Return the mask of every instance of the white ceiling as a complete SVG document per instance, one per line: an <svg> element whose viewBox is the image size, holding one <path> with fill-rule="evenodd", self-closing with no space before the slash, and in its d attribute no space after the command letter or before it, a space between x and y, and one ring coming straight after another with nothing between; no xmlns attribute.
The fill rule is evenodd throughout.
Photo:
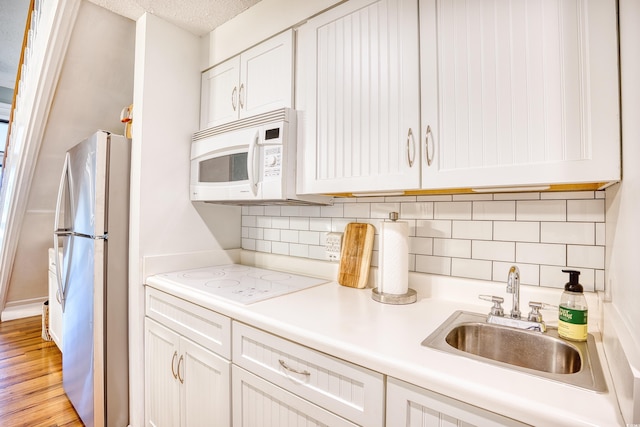
<svg viewBox="0 0 640 427"><path fill-rule="evenodd" d="M196 35L201 36L208 33L221 24L227 21L260 1L261 0L85 0L130 19L136 20L146 12L153 14ZM23 38L27 12L29 4L29 0L0 0L0 104L2 100L2 93L12 92L14 86Z"/></svg>

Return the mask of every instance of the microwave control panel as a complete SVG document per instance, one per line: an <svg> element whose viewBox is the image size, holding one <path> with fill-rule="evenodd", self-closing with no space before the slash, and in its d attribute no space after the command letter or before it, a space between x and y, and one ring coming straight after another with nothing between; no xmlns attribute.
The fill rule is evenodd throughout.
<svg viewBox="0 0 640 427"><path fill-rule="evenodd" d="M279 177L281 175L282 167L282 145L275 145L273 146L264 146L264 161L263 165L264 171L264 177L267 178Z"/></svg>

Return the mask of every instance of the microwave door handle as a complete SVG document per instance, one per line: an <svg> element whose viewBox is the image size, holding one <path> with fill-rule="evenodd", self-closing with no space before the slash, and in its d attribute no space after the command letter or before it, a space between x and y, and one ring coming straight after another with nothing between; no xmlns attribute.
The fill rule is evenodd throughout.
<svg viewBox="0 0 640 427"><path fill-rule="evenodd" d="M258 187L258 183L256 175L255 164L256 159L255 152L258 144L259 138L259 131L257 131L255 135L250 144L249 149L247 161L247 166L248 176L250 188L254 196L257 196Z"/></svg>

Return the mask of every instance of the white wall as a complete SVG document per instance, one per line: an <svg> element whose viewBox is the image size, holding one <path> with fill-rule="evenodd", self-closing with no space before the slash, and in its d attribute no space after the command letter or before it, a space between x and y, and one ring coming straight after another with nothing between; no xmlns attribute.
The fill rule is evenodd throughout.
<svg viewBox="0 0 640 427"><path fill-rule="evenodd" d="M143 351L144 289L143 257L240 247L240 208L226 207L211 205L192 205L188 196L191 134L199 129L200 69L201 60L200 41L197 37L164 21L154 15L146 14L137 21L136 31L133 123L130 236L130 372L131 426L144 425L144 368Z"/></svg>
<svg viewBox="0 0 640 427"><path fill-rule="evenodd" d="M131 103L133 92L133 46L135 26L134 22L88 2L81 2L48 117L29 192L29 197L17 248L7 299L8 304L47 296L48 248L52 246L52 234L58 185L65 154L68 149L99 129L122 133L123 129L119 119L121 108Z"/></svg>
<svg viewBox="0 0 640 427"><path fill-rule="evenodd" d="M607 191L607 238L608 260L608 281L611 299L630 328L636 328L640 323L640 275L638 269L638 263L640 252L640 168L638 164L640 157L640 78L640 29L637 24L640 20L640 2L620 0L621 101L622 125L623 181Z"/></svg>

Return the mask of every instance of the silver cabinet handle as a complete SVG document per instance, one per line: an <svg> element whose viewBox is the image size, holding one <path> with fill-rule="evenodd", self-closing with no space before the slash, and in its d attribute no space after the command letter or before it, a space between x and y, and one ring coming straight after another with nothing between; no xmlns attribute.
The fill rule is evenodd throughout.
<svg viewBox="0 0 640 427"><path fill-rule="evenodd" d="M240 109L243 109L244 107L244 84L243 82L240 86L239 95L239 105Z"/></svg>
<svg viewBox="0 0 640 427"><path fill-rule="evenodd" d="M173 358L172 356L171 368L172 374L175 380L176 378L177 380L178 376L174 368L175 366L175 362L177 355L177 351L174 351Z"/></svg>
<svg viewBox="0 0 640 427"><path fill-rule="evenodd" d="M236 98L238 90L237 91L237 86L234 86L233 91L232 89L231 99L233 110L236 111L237 109L237 105Z"/></svg>
<svg viewBox="0 0 640 427"><path fill-rule="evenodd" d="M411 128L409 128L407 138L407 155L409 166L412 167L414 163L415 157L415 139Z"/></svg>
<svg viewBox="0 0 640 427"><path fill-rule="evenodd" d="M428 124L425 136L425 154L427 165L427 166L431 166L431 165L433 161L433 152L435 149L435 145L433 141L433 137L431 129L429 125ZM430 137L431 137L432 147L431 154L430 156L429 144L430 146L429 142Z"/></svg>
<svg viewBox="0 0 640 427"><path fill-rule="evenodd" d="M305 370L303 371L297 370L290 367L281 359L279 359L279 362L282 367L287 370L293 373L301 375L309 376L312 374L311 373Z"/></svg>
<svg viewBox="0 0 640 427"><path fill-rule="evenodd" d="M178 362L177 371L177 377L179 380L182 385L184 382L184 378L180 373L180 368L184 359L184 355L181 355Z"/></svg>

